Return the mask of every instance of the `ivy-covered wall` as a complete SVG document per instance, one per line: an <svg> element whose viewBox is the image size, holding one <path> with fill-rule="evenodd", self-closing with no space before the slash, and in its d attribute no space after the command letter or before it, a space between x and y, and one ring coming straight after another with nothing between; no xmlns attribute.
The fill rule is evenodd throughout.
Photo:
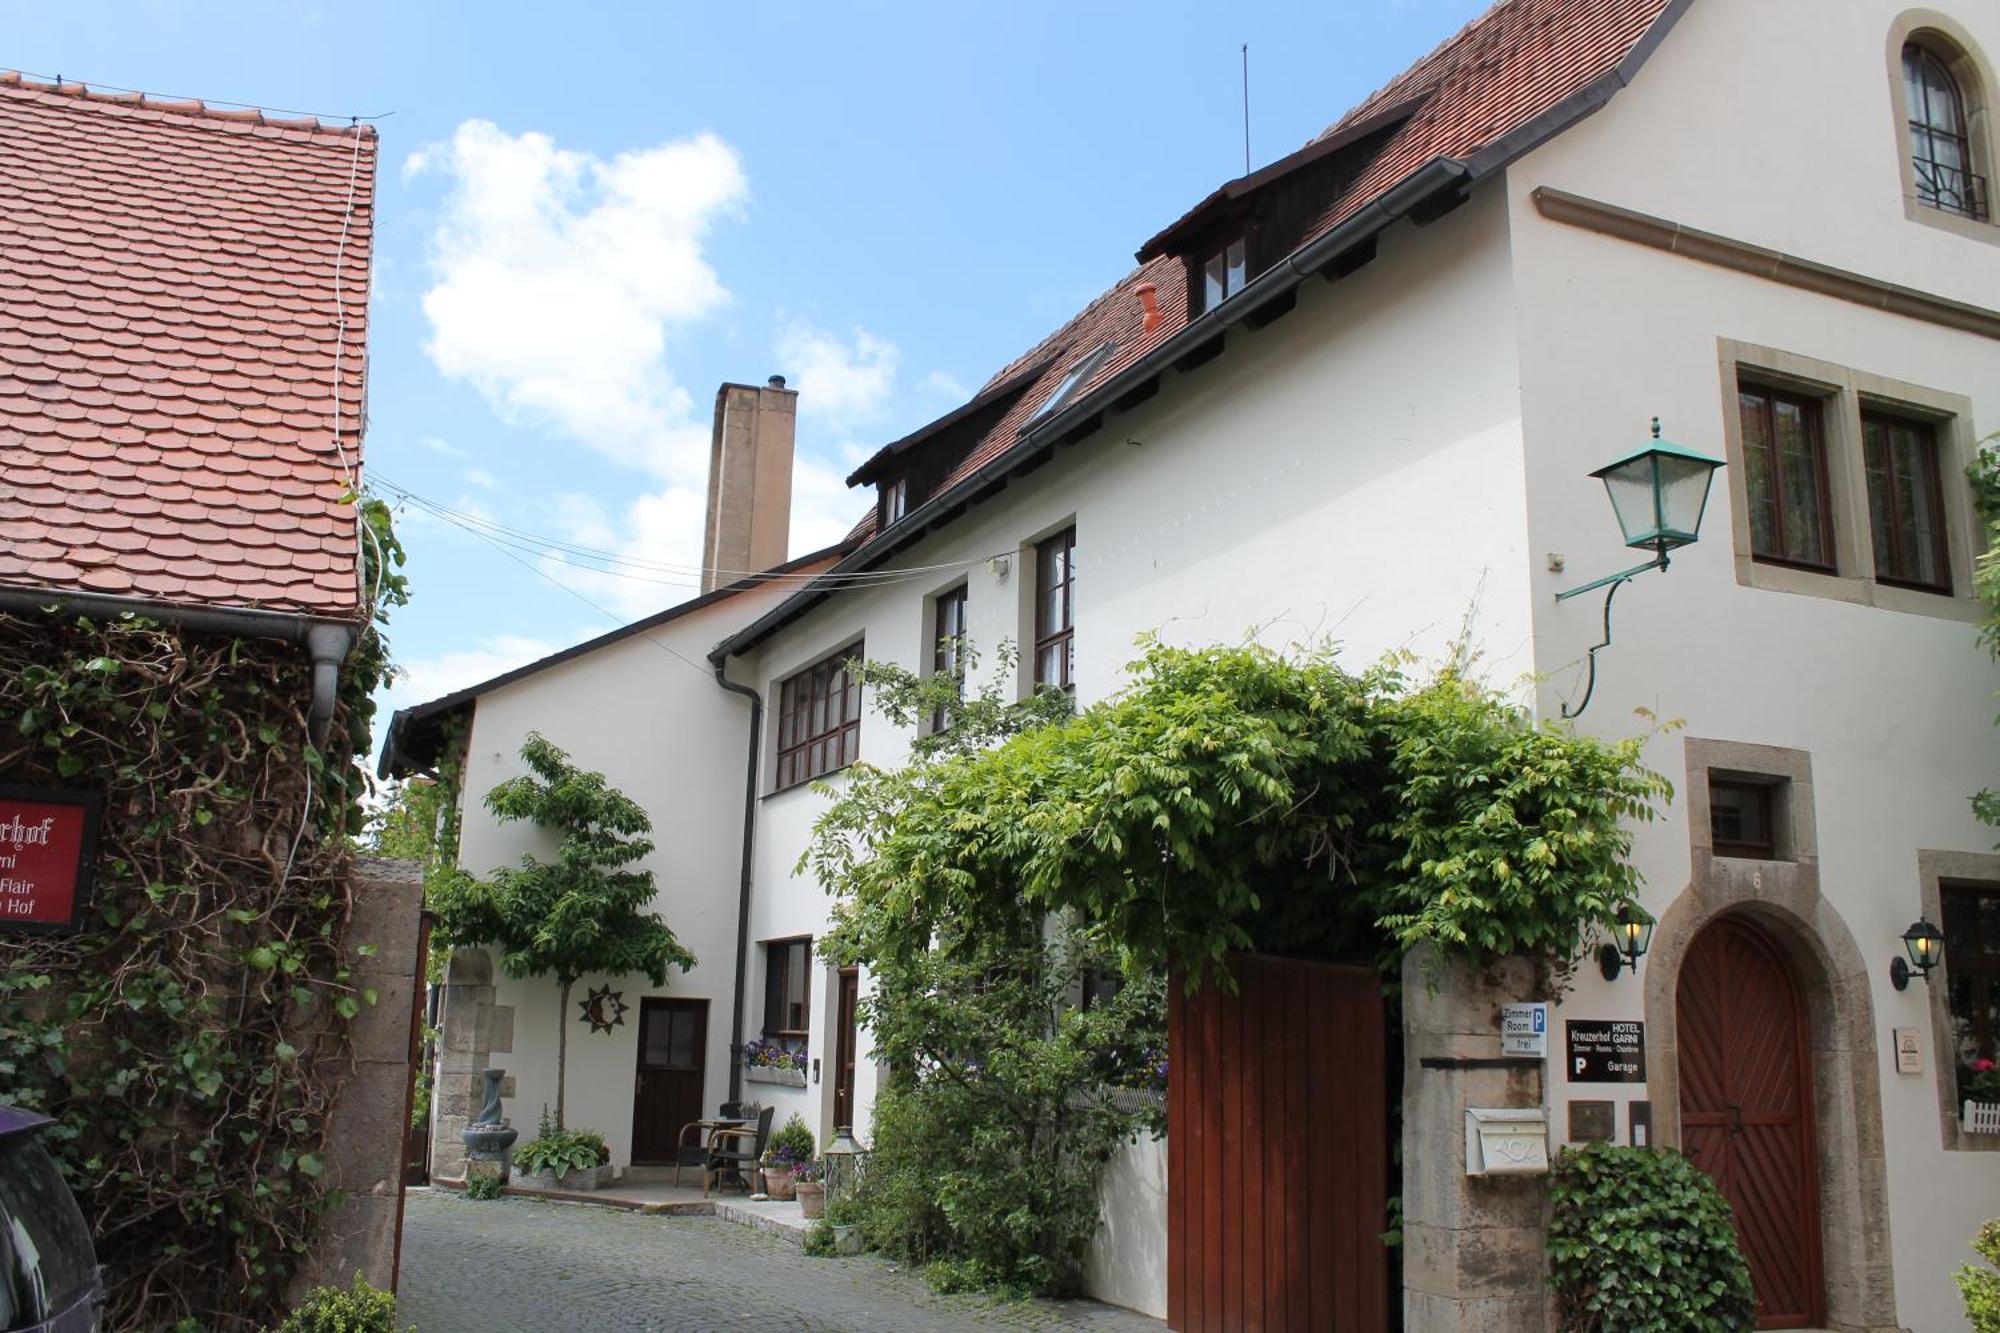
<svg viewBox="0 0 2000 1333"><path fill-rule="evenodd" d="M371 631L343 669L339 712L323 753L307 743L311 663L295 644L199 634L130 617L106 622L36 614L0 616L0 782L99 789L106 797L90 915L80 935L0 939L0 1097L56 1117L48 1136L91 1223L112 1290L107 1328L249 1329L272 1321L289 1276L307 1260L329 1200L327 1124L346 1064L347 1022L376 998L350 971L371 946L350 938L350 850L366 779L353 759L367 744L371 692L385 666L380 638Z"/></svg>

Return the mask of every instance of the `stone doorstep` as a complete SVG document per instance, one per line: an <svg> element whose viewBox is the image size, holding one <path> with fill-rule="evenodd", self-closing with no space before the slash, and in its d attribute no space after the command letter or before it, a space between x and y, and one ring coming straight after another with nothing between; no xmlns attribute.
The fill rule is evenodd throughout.
<svg viewBox="0 0 2000 1333"><path fill-rule="evenodd" d="M799 1246L813 1220L804 1218L801 1207L795 1200L762 1202L718 1197L706 1199L650 1200L620 1195L615 1185L599 1191L577 1192L508 1185L503 1188L506 1196L568 1204L579 1204L640 1213L649 1216L707 1216L756 1229ZM435 1177L430 1187L463 1192L464 1180Z"/></svg>

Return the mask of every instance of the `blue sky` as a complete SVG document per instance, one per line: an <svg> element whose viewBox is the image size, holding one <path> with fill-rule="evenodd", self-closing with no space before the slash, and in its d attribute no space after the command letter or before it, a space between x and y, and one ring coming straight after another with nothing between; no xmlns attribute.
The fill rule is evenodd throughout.
<svg viewBox="0 0 2000 1333"><path fill-rule="evenodd" d="M1325 0L1219 8L1193 4L591 3L375 4L0 0L0 66L140 90L342 115L383 113L370 351L369 473L490 521L672 567L695 560L709 413L716 384L784 372L801 392L794 553L839 535L868 503L838 482L873 447L944 411L1124 273L1138 244L1243 165L1238 45L1251 44L1252 153L1257 165L1292 149L1480 10L1480 0ZM390 630L406 676L390 702L416 703L692 595L677 571L652 568L649 583L545 564L607 616L449 522L412 511L402 521L415 597Z"/></svg>

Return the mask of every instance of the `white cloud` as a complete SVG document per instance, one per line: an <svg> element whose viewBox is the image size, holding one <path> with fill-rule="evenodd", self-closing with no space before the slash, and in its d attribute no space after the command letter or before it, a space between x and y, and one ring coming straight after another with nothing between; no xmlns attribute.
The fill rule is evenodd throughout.
<svg viewBox="0 0 2000 1333"><path fill-rule="evenodd" d="M473 467L465 470L463 474L464 480L469 484L484 489L494 489L498 484L497 480L490 472L483 468Z"/></svg>
<svg viewBox="0 0 2000 1333"><path fill-rule="evenodd" d="M562 646L529 636L499 635L481 639L475 647L453 650L428 658L419 658L399 663L397 675L383 692L392 707L406 707L429 701L482 682L553 653Z"/></svg>
<svg viewBox="0 0 2000 1333"><path fill-rule="evenodd" d="M457 458L465 456L464 451L450 442L438 437L430 436L420 437L420 443L427 449L446 457Z"/></svg>
<svg viewBox="0 0 2000 1333"><path fill-rule="evenodd" d="M927 374L919 387L925 392L954 403L968 401L972 394L955 377L944 371L935 370Z"/></svg>
<svg viewBox="0 0 2000 1333"><path fill-rule="evenodd" d="M880 419L893 393L900 354L896 345L855 326L850 340L822 329L804 319L782 316L773 348L793 388L798 389L800 415L844 427Z"/></svg>
<svg viewBox="0 0 2000 1333"><path fill-rule="evenodd" d="M733 215L747 196L747 182L734 150L709 133L603 158L560 147L545 133L509 134L486 120L462 122L450 142L415 155L414 173L443 172L451 184L431 245L432 283L421 302L432 331L425 349L442 374L471 383L503 419L567 434L617 461L694 485L706 461L707 429L664 359L670 334L723 306L729 295L703 253L703 240L718 220Z"/></svg>

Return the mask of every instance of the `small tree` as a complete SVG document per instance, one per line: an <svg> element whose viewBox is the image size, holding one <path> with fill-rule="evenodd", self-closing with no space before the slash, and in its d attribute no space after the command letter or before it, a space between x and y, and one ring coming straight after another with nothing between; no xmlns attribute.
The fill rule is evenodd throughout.
<svg viewBox="0 0 2000 1333"><path fill-rule="evenodd" d="M559 835L555 859L546 862L530 854L482 882L461 873L443 878L432 894L437 936L449 947L497 946L504 972L516 979L554 974L559 990L556 1126L563 1128L568 1012L572 985L583 975L643 973L657 987L665 984L669 966L686 971L697 961L658 915L647 910L656 890L652 871L630 868L653 851L650 820L640 806L609 785L603 774L579 769L564 751L532 732L519 751L532 772L500 783L485 796L486 807L503 821L530 821Z"/></svg>

